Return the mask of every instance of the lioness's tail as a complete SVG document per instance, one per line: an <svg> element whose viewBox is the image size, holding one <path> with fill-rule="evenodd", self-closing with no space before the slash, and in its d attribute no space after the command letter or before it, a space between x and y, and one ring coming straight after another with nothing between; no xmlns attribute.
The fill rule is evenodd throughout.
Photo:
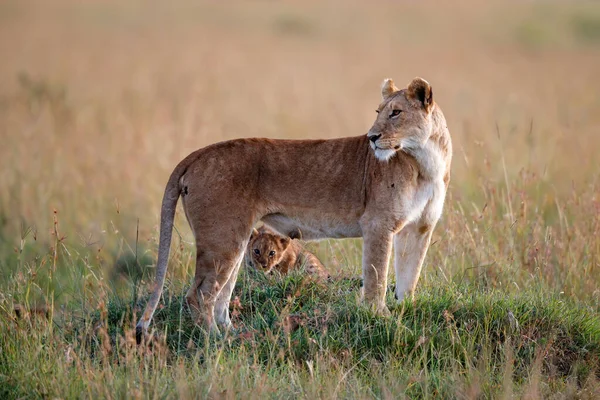
<svg viewBox="0 0 600 400"><path fill-rule="evenodd" d="M143 314L136 326L136 341L140 343L150 324L153 315L159 302L162 292L166 275L171 242L174 218L177 204L181 191L180 180L190 163L188 157L177 166L171 175L165 189L161 209L160 233L155 283L153 292L147 304Z"/></svg>

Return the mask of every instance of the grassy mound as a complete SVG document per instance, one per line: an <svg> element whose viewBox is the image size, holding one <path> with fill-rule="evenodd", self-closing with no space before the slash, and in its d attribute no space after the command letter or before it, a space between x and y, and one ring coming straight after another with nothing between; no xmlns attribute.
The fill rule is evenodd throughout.
<svg viewBox="0 0 600 400"><path fill-rule="evenodd" d="M359 305L357 299L361 280L340 278L328 283L318 282L296 273L282 279L270 278L248 271L243 273L235 290L232 312L235 329L217 338L209 338L193 323L187 310L182 295L166 292L163 304L154 316L153 327L158 343L164 344L171 355L193 357L201 349L207 357L211 352L226 350L228 355L245 354L247 362L269 368L286 368L289 364L309 369L313 360L327 358L350 369L366 373L376 366L400 379L408 390L406 394L422 396L433 393L454 393L457 384L466 385L462 379L468 375L478 389L491 394L510 383L518 386L532 380L532 373L545 376L549 385L562 385L573 379L580 385L600 374L600 318L591 311L557 297L528 291L508 297L499 292L481 292L465 286L422 287L415 299L391 307L392 317L382 317ZM132 311L139 311L144 304L134 306L115 300L108 305L106 320L112 343L117 343L131 331L135 323ZM395 304L390 297L387 304Z"/></svg>

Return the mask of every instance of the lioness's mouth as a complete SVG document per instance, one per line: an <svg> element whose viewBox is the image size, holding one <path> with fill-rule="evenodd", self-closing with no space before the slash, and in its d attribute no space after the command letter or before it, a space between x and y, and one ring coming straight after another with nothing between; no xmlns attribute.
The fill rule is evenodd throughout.
<svg viewBox="0 0 600 400"><path fill-rule="evenodd" d="M384 150L382 151L392 150L388 148L383 148L377 145L376 143L372 142L370 144L373 150ZM397 145L393 147L393 150L400 150L402 149L402 145Z"/></svg>

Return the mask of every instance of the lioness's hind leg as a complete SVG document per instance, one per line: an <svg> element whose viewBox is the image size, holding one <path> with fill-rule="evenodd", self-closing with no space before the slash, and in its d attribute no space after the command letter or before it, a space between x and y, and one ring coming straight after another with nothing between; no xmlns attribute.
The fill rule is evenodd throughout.
<svg viewBox="0 0 600 400"><path fill-rule="evenodd" d="M200 249L198 249L194 282L186 294L186 299L193 317L196 323L204 326L208 329L218 331L215 321L215 303L220 292L227 282L234 271L236 261L240 258L236 251L233 252L223 253L218 256L209 256Z"/></svg>
<svg viewBox="0 0 600 400"><path fill-rule="evenodd" d="M231 321L229 313L229 306L233 290L235 286L240 267L244 256L244 251L241 250L237 260L235 263L234 268L229 278L221 290L216 299L215 306L215 311L214 311L216 322L219 326L222 326L227 329L231 327Z"/></svg>
<svg viewBox="0 0 600 400"><path fill-rule="evenodd" d="M203 294L199 290L201 286L205 285L205 282L210 285L214 285L215 281L214 277L214 273L212 273L207 259L206 261L199 251L196 260L196 270L194 280L186 294L186 300L195 323L199 325L203 325L209 329L213 329L213 314L208 314L207 305Z"/></svg>

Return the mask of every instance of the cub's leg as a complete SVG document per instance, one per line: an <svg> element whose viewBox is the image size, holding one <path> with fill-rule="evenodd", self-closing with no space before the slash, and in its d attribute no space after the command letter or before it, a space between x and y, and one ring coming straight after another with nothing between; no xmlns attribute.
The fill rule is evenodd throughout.
<svg viewBox="0 0 600 400"><path fill-rule="evenodd" d="M395 296L399 302L408 296L412 296L416 287L427 250L429 246L433 229L433 225L415 223L411 223L403 228L394 238L394 248L395 258L394 262L396 277L396 285Z"/></svg>
<svg viewBox="0 0 600 400"><path fill-rule="evenodd" d="M389 311L385 304L385 298L387 286L387 277L389 261L391 256L393 234L389 231L363 231L363 255L362 259L363 267L363 299L365 303L375 308L377 312L383 315L389 315Z"/></svg>
<svg viewBox="0 0 600 400"><path fill-rule="evenodd" d="M326 269L319 259L313 254L305 249L303 249L298 258L297 264L306 266L306 271L311 274L313 274L323 279L328 279L330 276Z"/></svg>

